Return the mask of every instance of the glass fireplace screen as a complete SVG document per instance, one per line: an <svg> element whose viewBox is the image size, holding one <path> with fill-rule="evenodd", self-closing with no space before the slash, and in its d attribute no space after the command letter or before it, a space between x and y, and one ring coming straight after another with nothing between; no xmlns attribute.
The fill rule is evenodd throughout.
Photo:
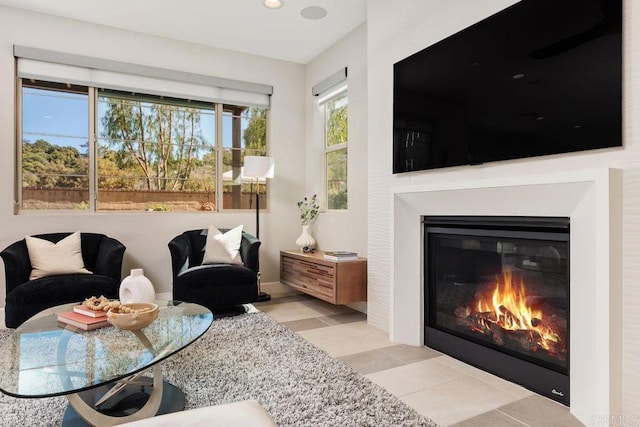
<svg viewBox="0 0 640 427"><path fill-rule="evenodd" d="M425 262L427 326L517 357L564 374L568 373L569 329L568 325L569 259L568 230L537 229L533 227L472 227L467 224L463 227L458 226L426 226L426 254Z"/></svg>

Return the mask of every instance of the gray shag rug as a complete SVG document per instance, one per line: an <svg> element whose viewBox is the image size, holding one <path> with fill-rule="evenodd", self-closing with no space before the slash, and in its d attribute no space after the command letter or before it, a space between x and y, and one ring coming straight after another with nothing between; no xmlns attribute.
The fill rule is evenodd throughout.
<svg viewBox="0 0 640 427"><path fill-rule="evenodd" d="M434 422L420 415L401 401L342 362L334 359L263 313L251 313L235 317L216 320L208 331L198 341L162 363L164 378L183 390L187 400L187 409L251 399L259 401L279 426L436 426ZM60 426L67 402L64 397L37 399L19 399L0 394L0 426ZM0 340L5 338L9 332L0 329Z"/></svg>

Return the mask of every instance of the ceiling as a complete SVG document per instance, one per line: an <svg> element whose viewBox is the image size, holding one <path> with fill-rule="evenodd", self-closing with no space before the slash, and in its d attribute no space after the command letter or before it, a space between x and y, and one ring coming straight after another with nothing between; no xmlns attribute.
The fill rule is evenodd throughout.
<svg viewBox="0 0 640 427"><path fill-rule="evenodd" d="M366 0L284 0L284 6L279 9L267 9L261 0L188 0L180 2L173 0L116 0L102 1L72 0L0 0L0 5L4 5L163 37L305 64L310 61L366 20ZM327 10L327 16L319 20L304 19L299 12L307 6L320 6Z"/></svg>

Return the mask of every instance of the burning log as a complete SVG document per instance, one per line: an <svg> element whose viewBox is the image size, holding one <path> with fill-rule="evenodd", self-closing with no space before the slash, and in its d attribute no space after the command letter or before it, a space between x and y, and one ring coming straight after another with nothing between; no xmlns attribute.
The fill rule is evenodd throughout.
<svg viewBox="0 0 640 427"><path fill-rule="evenodd" d="M519 318L510 311L506 306L502 305L499 308L501 313L502 313L501 319L502 323L506 326L517 325L520 325Z"/></svg>
<svg viewBox="0 0 640 427"><path fill-rule="evenodd" d="M454 313L457 318L465 318L469 316L470 315L470 311L469 308L465 307L459 307L455 309Z"/></svg>
<svg viewBox="0 0 640 427"><path fill-rule="evenodd" d="M546 304L545 298L541 296L526 297L522 288L518 289L510 285L503 288L498 286L492 297L481 292L476 292L476 302L469 306L456 308L454 312L457 325L468 329L485 337L497 345L520 349L532 352L542 351L553 357L565 359L567 354L566 341L566 332L567 322L564 317L555 315L543 316L542 306ZM530 306L539 306L538 310L532 310Z"/></svg>
<svg viewBox="0 0 640 427"><path fill-rule="evenodd" d="M496 344L500 345L500 346L504 345L505 331L499 326L497 324L493 323L490 328L495 345Z"/></svg>
<svg viewBox="0 0 640 427"><path fill-rule="evenodd" d="M469 318L473 323L473 324L477 326L483 334L488 335L492 334L491 326L496 323L496 318L494 313L488 312L483 313L474 313L469 316Z"/></svg>
<svg viewBox="0 0 640 427"><path fill-rule="evenodd" d="M548 317L547 320L547 326L556 331L566 331L567 329L567 322L566 318L559 316L554 314L554 315Z"/></svg>
<svg viewBox="0 0 640 427"><path fill-rule="evenodd" d="M532 336L534 334L527 334L529 335L522 336L519 340L519 342L522 348L531 351L536 351L538 348L538 340Z"/></svg>

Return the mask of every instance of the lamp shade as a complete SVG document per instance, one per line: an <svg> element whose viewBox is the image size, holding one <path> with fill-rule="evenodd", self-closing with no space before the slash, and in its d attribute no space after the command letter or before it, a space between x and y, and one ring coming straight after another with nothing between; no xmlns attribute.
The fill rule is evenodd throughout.
<svg viewBox="0 0 640 427"><path fill-rule="evenodd" d="M274 175L275 163L274 159L270 157L258 156L245 156L244 160L243 177L252 178L273 178Z"/></svg>

